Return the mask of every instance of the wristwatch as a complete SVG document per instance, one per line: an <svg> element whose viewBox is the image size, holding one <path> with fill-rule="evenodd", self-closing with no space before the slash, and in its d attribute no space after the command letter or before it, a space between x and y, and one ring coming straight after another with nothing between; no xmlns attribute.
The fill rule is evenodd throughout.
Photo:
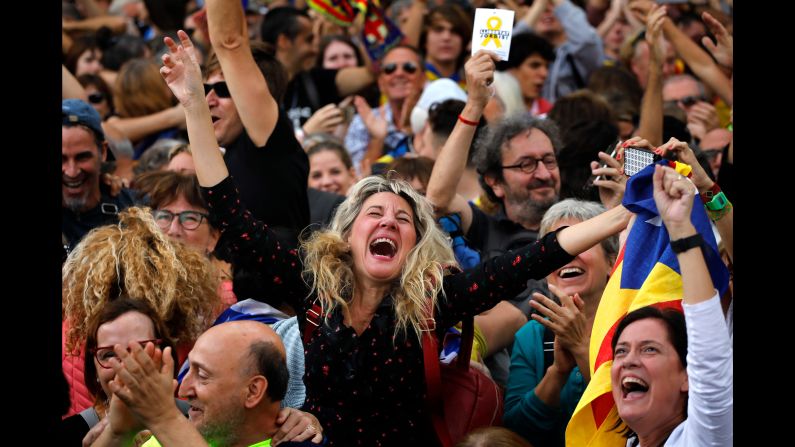
<svg viewBox="0 0 795 447"><path fill-rule="evenodd" d="M684 252L696 247L701 247L703 244L703 238L699 232L693 235L688 237L670 241L670 245L673 252L677 254Z"/></svg>

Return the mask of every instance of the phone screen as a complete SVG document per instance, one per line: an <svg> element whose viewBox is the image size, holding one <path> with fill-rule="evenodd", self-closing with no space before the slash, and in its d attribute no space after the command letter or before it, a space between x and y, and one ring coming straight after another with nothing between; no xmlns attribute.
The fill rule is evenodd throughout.
<svg viewBox="0 0 795 447"><path fill-rule="evenodd" d="M662 158L658 155L645 149L629 147L625 149L624 154L625 161L624 164L624 172L627 176L631 176L639 172L647 166Z"/></svg>

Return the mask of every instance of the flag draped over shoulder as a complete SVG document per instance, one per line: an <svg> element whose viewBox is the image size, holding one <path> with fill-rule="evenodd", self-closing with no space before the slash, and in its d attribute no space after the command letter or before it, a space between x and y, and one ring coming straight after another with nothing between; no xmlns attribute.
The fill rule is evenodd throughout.
<svg viewBox="0 0 795 447"><path fill-rule="evenodd" d="M627 440L614 429L618 420L617 410L611 394L610 370L612 363L611 341L617 325L626 314L639 308L650 305L662 308L671 307L681 310L682 286L679 266L676 256L670 248L668 233L658 213L653 197L653 182L654 165L650 165L629 179L622 205L637 215L603 294L594 320L589 351L591 379L567 427L566 436L566 447L593 447L624 446ZM702 236L707 246L703 251L713 283L721 295L727 290L729 274L718 253L716 241L700 198L696 194L690 220ZM677 163L676 170L685 175L689 174L690 166ZM663 160L657 163L668 167L669 161Z"/></svg>
<svg viewBox="0 0 795 447"><path fill-rule="evenodd" d="M364 24L362 34L362 38L370 58L375 61L380 59L387 50L400 42L403 35L397 26L385 16L378 0L309 0L309 6L333 22L343 26L351 26L359 13L364 14Z"/></svg>

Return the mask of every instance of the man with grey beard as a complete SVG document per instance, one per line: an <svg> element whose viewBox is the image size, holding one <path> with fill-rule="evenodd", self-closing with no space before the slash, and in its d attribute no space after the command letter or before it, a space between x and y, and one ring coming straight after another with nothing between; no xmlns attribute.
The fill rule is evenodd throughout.
<svg viewBox="0 0 795 447"><path fill-rule="evenodd" d="M67 254L92 228L117 222L118 212L136 204L133 191L124 188L117 195L111 195L110 187L101 182L101 170L102 162L113 159L104 135L99 114L86 102L76 99L67 99L62 101L62 238Z"/></svg>

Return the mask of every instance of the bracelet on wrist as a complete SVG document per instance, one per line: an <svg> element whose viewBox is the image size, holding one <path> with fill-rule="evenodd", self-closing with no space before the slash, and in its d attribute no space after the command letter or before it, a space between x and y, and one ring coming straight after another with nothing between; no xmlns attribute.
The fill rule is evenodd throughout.
<svg viewBox="0 0 795 447"><path fill-rule="evenodd" d="M472 121L465 118L460 114L458 116L458 120L467 125L475 127L478 126L479 123L476 121Z"/></svg>
<svg viewBox="0 0 795 447"><path fill-rule="evenodd" d="M728 204L728 200L723 192L719 191L718 193L714 195L710 201L704 204L707 210L712 211L719 211L723 209Z"/></svg>
<svg viewBox="0 0 795 447"><path fill-rule="evenodd" d="M711 188L705 191L700 194L702 202L706 205L708 203L713 200L714 196L722 192L719 186L715 181L711 187Z"/></svg>
<svg viewBox="0 0 795 447"><path fill-rule="evenodd" d="M706 209L707 213L709 217L712 222L716 222L720 220L728 214L733 209L733 205L727 200L726 204L723 208L718 210L714 210Z"/></svg>
<svg viewBox="0 0 795 447"><path fill-rule="evenodd" d="M699 232L691 236L675 240L671 240L670 243L671 248L674 253L679 254L694 248L703 246L703 238Z"/></svg>

